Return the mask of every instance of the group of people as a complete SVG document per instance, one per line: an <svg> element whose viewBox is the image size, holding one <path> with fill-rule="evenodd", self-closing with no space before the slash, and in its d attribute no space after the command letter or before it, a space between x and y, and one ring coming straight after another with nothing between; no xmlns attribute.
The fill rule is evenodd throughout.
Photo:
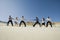
<svg viewBox="0 0 60 40"><path fill-rule="evenodd" d="M7 27L8 26L10 22L13 27L13 21L11 20L16 20L14 21L16 26L17 24L18 26L18 20L19 20L17 16L15 19L10 16L9 16L8 20L9 19L7 23ZM25 20L23 15L21 19L20 18L21 22L19 24L20 27L22 23L25 25L26 28L26 24L24 20Z"/></svg>
<svg viewBox="0 0 60 40"><path fill-rule="evenodd" d="M49 16L46 20L47 20L46 27L48 27L48 25L49 23L52 28L52 23L50 18ZM36 16L36 21L34 25L33 26L34 28L36 24L39 24L41 28L41 23L39 22L39 18L37 17ZM42 22L42 26L43 24L45 27L45 18L42 18L41 22Z"/></svg>
<svg viewBox="0 0 60 40"><path fill-rule="evenodd" d="M12 22L13 18L15 21L15 25L18 25L18 20L19 20L17 16L15 19L10 16L9 15L9 19L7 23L7 27L8 26L10 22L13 27L13 20ZM20 20L21 20L19 24L19 28L20 27L22 23L23 23L26 28L26 22L24 21L25 19L23 15ZM33 26L34 28L36 24L39 24L40 28L41 27L41 23L39 21L40 21L38 17L37 16L35 20L37 21L33 24ZM49 16L46 20L47 20L46 27L48 27L48 25L49 23L52 28L52 23L50 18ZM45 18L42 18L41 22L42 22L42 26L43 24L45 27Z"/></svg>

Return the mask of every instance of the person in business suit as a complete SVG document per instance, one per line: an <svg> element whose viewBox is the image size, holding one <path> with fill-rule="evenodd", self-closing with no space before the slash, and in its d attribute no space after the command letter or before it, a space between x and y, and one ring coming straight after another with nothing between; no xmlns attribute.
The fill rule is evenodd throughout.
<svg viewBox="0 0 60 40"><path fill-rule="evenodd" d="M37 16L35 20L36 20L36 21L34 25L33 26L34 28L36 24L39 24L41 28L41 24L39 22L39 18Z"/></svg>
<svg viewBox="0 0 60 40"><path fill-rule="evenodd" d="M20 27L22 23L23 23L26 28L26 24L24 20L25 20L24 17L25 16L22 16L21 21L19 25Z"/></svg>

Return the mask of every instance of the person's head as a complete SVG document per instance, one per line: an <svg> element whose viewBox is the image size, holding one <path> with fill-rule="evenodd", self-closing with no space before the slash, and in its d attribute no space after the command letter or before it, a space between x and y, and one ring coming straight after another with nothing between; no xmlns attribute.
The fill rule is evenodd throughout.
<svg viewBox="0 0 60 40"><path fill-rule="evenodd" d="M11 17L11 15L8 16Z"/></svg>
<svg viewBox="0 0 60 40"><path fill-rule="evenodd" d="M50 18L49 15L48 18Z"/></svg>
<svg viewBox="0 0 60 40"><path fill-rule="evenodd" d="M18 19L18 17L15 18Z"/></svg>
<svg viewBox="0 0 60 40"><path fill-rule="evenodd" d="M21 17L24 18L24 16Z"/></svg>
<svg viewBox="0 0 60 40"><path fill-rule="evenodd" d="M45 18L42 19L45 20Z"/></svg>
<svg viewBox="0 0 60 40"><path fill-rule="evenodd" d="M44 17L43 19L45 19Z"/></svg>
<svg viewBox="0 0 60 40"><path fill-rule="evenodd" d="M38 18L37 15L36 18Z"/></svg>

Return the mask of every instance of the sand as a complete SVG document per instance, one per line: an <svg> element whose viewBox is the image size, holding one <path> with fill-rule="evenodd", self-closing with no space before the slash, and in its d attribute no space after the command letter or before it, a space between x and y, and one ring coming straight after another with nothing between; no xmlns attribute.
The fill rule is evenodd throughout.
<svg viewBox="0 0 60 40"><path fill-rule="evenodd" d="M41 26L43 27L39 27L37 24L35 27L30 26L28 27L29 26L25 27L18 27L12 26L14 27L10 26L0 26L0 40L60 40L60 27L53 27L51 28L50 26L46 28L47 27Z"/></svg>

